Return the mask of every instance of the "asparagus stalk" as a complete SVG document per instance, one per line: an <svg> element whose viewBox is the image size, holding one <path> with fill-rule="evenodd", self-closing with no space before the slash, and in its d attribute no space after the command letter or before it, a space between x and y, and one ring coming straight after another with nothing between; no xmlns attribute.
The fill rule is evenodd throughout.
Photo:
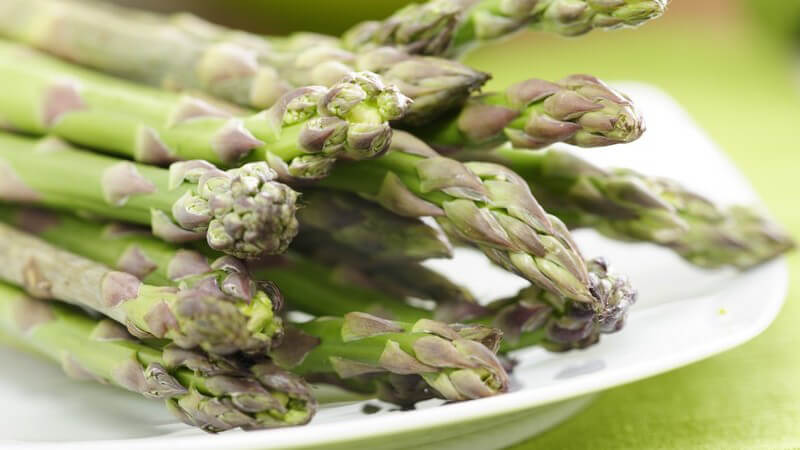
<svg viewBox="0 0 800 450"><path fill-rule="evenodd" d="M436 303L432 309L410 305L401 297L370 285L368 273L359 275L364 282L354 283L352 278L342 279L336 267L293 255L285 255L269 264L260 266L254 270L255 277L268 277L280 285L289 306L317 316L332 315L340 316L352 311L365 311L384 318L411 323L421 319L431 319L495 327L503 331L504 338L499 349L503 353L532 346L540 345L551 351L563 351L588 347L598 342L600 335L619 331L624 325L628 311L636 300L636 293L626 278L613 273L601 257L586 262L590 275L596 282L595 293L605 307L599 312L582 302L559 296L535 286L527 287L511 298L494 301L484 306L468 301L453 301Z"/></svg>
<svg viewBox="0 0 800 450"><path fill-rule="evenodd" d="M508 270L555 294L587 303L598 310L606 307L592 292L596 280L589 276L583 258L563 223L543 210L532 195L525 181L513 172L498 164L475 162L461 163L439 155L420 141L399 133L404 139L393 142L393 151L380 158L340 165L333 174L319 183L324 186L354 192L371 199L397 214L411 217L434 216L449 235L478 246L492 260Z"/></svg>
<svg viewBox="0 0 800 450"><path fill-rule="evenodd" d="M318 239L309 244L305 238L300 238L293 249L305 258L329 265L335 270L333 276L343 282L364 285L372 289L383 291L400 298L411 298L425 301L429 300L440 303L473 304L477 301L474 296L467 288L424 266L421 260L409 257L386 260L375 258L370 254L361 252L358 247L338 245Z"/></svg>
<svg viewBox="0 0 800 450"><path fill-rule="evenodd" d="M56 299L95 310L124 325L134 334L143 338L169 339L182 348L200 347L212 353L229 354L238 351L252 353L261 352L270 347L281 332L281 322L274 317L275 305L266 293L259 291L249 298L244 298L237 286L226 285L230 269L223 268L196 276L183 278L177 287L166 287L145 284L131 274L114 270L104 265L56 247L31 235L4 224L0 224L0 247L2 258L0 278L24 288L30 295L44 299Z"/></svg>
<svg viewBox="0 0 800 450"><path fill-rule="evenodd" d="M298 228L295 216L297 193L274 179L276 175L265 163L252 163L223 172L203 160L174 163L168 170L129 162L74 149L53 138L35 139L0 132L0 200L84 211L101 216L150 226L156 236L171 242L186 242L205 238L211 248L242 258L253 258L265 253L279 253L285 251Z"/></svg>
<svg viewBox="0 0 800 450"><path fill-rule="evenodd" d="M298 53L281 73L292 85L301 86L312 84L329 85L349 71L367 71L376 73L387 83L397 86L400 92L413 100L406 113L398 122L406 126L420 126L464 104L472 93L477 91L491 78L488 74L477 71L458 62L439 58L411 55L397 48L391 47L383 47L352 53L337 47L314 47Z"/></svg>
<svg viewBox="0 0 800 450"><path fill-rule="evenodd" d="M600 257L586 262L590 273L601 281L598 285L598 295L607 306L605 314L599 314L587 308L584 304L558 296L534 286L522 289L518 294L510 298L496 301L486 306L487 312L481 317L472 320L478 323L489 323L503 331L505 338L501 351L511 351L535 345L540 345L551 351L559 352L588 347L598 342L601 334L615 333L624 327L628 311L635 302L637 294L626 278L615 275L609 269L606 261Z"/></svg>
<svg viewBox="0 0 800 450"><path fill-rule="evenodd" d="M403 93L415 100L407 119L412 122L425 121L458 104L487 81L489 76L453 61L410 55L398 49L376 49L355 53L340 49L337 39L304 33L283 39L270 39L214 25L192 16L183 14L167 17L95 3L49 0L6 0L0 7L0 34L85 66L161 88L201 91L238 104L259 109L269 108L291 89L311 85L334 86L347 72L370 71L380 74L387 83L397 85Z"/></svg>
<svg viewBox="0 0 800 450"><path fill-rule="evenodd" d="M114 385L150 398L165 399L169 409L184 422L210 432L217 432L239 427L248 430L306 424L316 411L316 403L304 381L268 362L260 363L246 370L196 351L187 351L169 345L161 349L147 346L137 341L120 326L112 321L92 319L79 311L60 304L41 302L30 298L16 288L0 283L0 335L17 346L40 354L60 364L69 377Z"/></svg>
<svg viewBox="0 0 800 450"><path fill-rule="evenodd" d="M328 255L324 258L308 257L295 253L251 263L253 278L273 281L282 287L282 292L292 307L317 316L342 316L350 312L361 311L385 318L410 323L425 319L453 322L468 322L501 328L506 336L501 347L505 352L533 345L542 345L551 350L581 348L594 342L600 333L617 331L623 325L626 311L635 300L635 293L625 279L610 272L602 259L589 261L587 265L593 277L597 277L598 295L612 312L602 317L592 313L582 303L564 299L535 287L526 288L513 298L497 301L485 306L479 306L471 295L462 293L451 283L448 289L425 288L426 278L435 274L429 270L422 272L412 264L397 264L387 276L383 270L355 265L359 257L349 258L342 252L337 260ZM212 270L203 256L189 250L177 248L136 230L114 224L106 225L55 212L7 206L0 210L0 221L19 227L54 245L121 270L133 267L148 267L149 272L144 279L154 285L169 286L179 285L182 277L205 274ZM228 275L220 285L232 295L247 291L248 272L225 257L225 267L237 276ZM399 276L405 272L411 273L405 290L396 288L380 277ZM409 305L404 300L409 296L436 300L433 310ZM274 302L282 302L283 297L268 285L260 285L269 293ZM435 279L444 284L447 280L440 276ZM381 389L392 388L390 382ZM131 265L130 261L141 261L136 265ZM376 389L372 379L369 385Z"/></svg>
<svg viewBox="0 0 800 450"><path fill-rule="evenodd" d="M305 207L298 211L298 219L301 225L302 235L297 243L299 248L314 249L330 246L332 242L346 248L355 249L369 257L370 261L422 260L430 258L452 257L452 249L450 243L440 230L425 223L418 219L399 216L353 195L335 191L316 189L310 189L303 192Z"/></svg>
<svg viewBox="0 0 800 450"><path fill-rule="evenodd" d="M312 374L305 377L312 383L319 383L333 385L354 393L374 397L385 402L394 404L406 409L413 409L415 404L419 402L435 398L438 396L420 375L404 375L392 373L374 373L352 376L348 378L341 378L333 374L326 374Z"/></svg>
<svg viewBox="0 0 800 450"><path fill-rule="evenodd" d="M288 329L285 343L269 352L277 364L303 375L324 373L334 374L343 379L371 373L390 373L404 375L420 375L439 396L447 400L462 401L497 395L508 390L508 376L494 353L499 337L495 330L480 326L451 326L433 320L423 319L410 324L386 320L365 313L351 312L342 318L326 317L300 324Z"/></svg>
<svg viewBox="0 0 800 450"><path fill-rule="evenodd" d="M137 277L143 283L151 285L180 287L185 280L216 277L218 286L223 293L248 303L271 304L273 312L281 309L282 296L273 283L253 280L244 262L230 256L221 256L211 260L205 255L195 250L180 248L155 238L146 229L119 223L106 223L94 221L57 211L11 205L0 205L0 221L17 229L33 235L54 246ZM265 315L264 320L273 320L278 328L282 319Z"/></svg>
<svg viewBox="0 0 800 450"><path fill-rule="evenodd" d="M386 290L374 287L368 276L355 267L349 266L347 275L343 275L341 264L335 265L327 261L322 261L296 253L288 253L283 255L256 262L250 265L251 272L256 279L270 279L280 286L286 286L288 291L282 288L281 292L292 308L317 316L343 316L348 313L357 311L397 321L412 323L422 318L444 321L451 319L455 322L462 320L465 315L438 316L438 312L408 305L403 297L394 295Z"/></svg>
<svg viewBox="0 0 800 450"><path fill-rule="evenodd" d="M473 96L458 113L433 123L419 131L417 135L439 150L446 151L460 150L464 148L493 148L505 142L510 142L518 148L539 149L556 142L566 142L583 147L595 147L630 142L639 138L645 130L644 118L629 98L598 79L588 75L571 75L555 83L538 79L530 79L511 86L505 92Z"/></svg>
<svg viewBox="0 0 800 450"><path fill-rule="evenodd" d="M17 129L34 134L50 133L80 144L113 152L144 162L161 164L180 159L203 159L219 165L238 165L242 160L267 162L282 175L312 178L323 175L337 158L357 159L373 157L386 151L391 141L392 130L387 121L402 117L410 100L371 73L350 73L330 88L315 86L300 88L285 94L271 109L247 116L235 116L228 111L200 99L163 92L95 73L14 44L0 44L0 82L15 87L0 99L0 114Z"/></svg>
<svg viewBox="0 0 800 450"><path fill-rule="evenodd" d="M651 242L671 248L691 263L703 267L714 268L729 265L744 269L758 265L792 249L795 245L791 237L768 217L753 209L739 205L724 208L670 179L648 176L629 169L602 169L566 151L553 148L546 151L535 152L502 147L490 152L466 152L458 156L468 159L482 158L505 164L528 181L529 186L547 209L562 219L571 227L591 227L610 237L623 240Z"/></svg>
<svg viewBox="0 0 800 450"><path fill-rule="evenodd" d="M577 36L595 29L612 29L635 26L658 17L665 12L668 0L431 0L425 3L408 5L383 21L368 21L358 24L346 32L342 39L344 48L359 49L385 45L399 46L410 52L431 55L444 55L457 56L476 44L510 35L524 28L551 32L569 36Z"/></svg>
<svg viewBox="0 0 800 450"><path fill-rule="evenodd" d="M329 86L350 71L370 71L378 74L388 83L396 85L402 93L414 100L407 113L401 120L404 124L417 125L427 122L444 112L462 104L471 92L478 90L489 78L488 74L477 71L455 61L414 55L395 47L381 47L355 52L345 51L335 37L297 32L285 39L257 36L215 25L189 14L178 14L170 18L170 22L210 42L233 42L248 47L257 53L262 66L274 67L284 81L293 86L320 85ZM250 106L267 107L272 105L262 104Z"/></svg>
<svg viewBox="0 0 800 450"><path fill-rule="evenodd" d="M403 276L403 272L409 272L406 287L402 291L399 283L373 279L382 271L369 272L369 279L363 275L366 269L343 264L335 259L322 259L322 255L306 256L293 251L281 258L255 262L250 266L259 268L255 279L243 263L228 256L211 261L202 253L157 240L143 229L116 223L103 223L80 218L67 213L4 204L0 210L0 221L33 235L57 247L121 271L131 273L148 285L178 287L188 277L199 277L223 271L225 275L219 282L220 288L229 295L249 301L253 297L263 296L270 299L278 310L283 298L273 283L253 280L271 280L274 273L277 282L308 286L294 296L302 295L308 302L338 301L336 290L328 285L342 285L343 296L365 296L357 285L363 283L371 290L376 286L389 292L400 292L400 298L410 295L446 302L475 302L473 297L453 284L440 275L420 267L405 265L396 265L386 277ZM363 308L346 309L345 313L359 310L385 316L385 306L374 310L367 305L354 304ZM400 306L397 312L401 319L418 319L413 311ZM348 284L355 286L352 292L347 291ZM411 311L411 315L404 316L402 311ZM319 315L328 315L334 313L324 312Z"/></svg>
<svg viewBox="0 0 800 450"><path fill-rule="evenodd" d="M94 2L39 0L7 0L0 7L0 33L8 38L19 41L61 57L101 71L118 75L158 87L206 91L238 103L271 105L290 88L271 67L260 67L253 51L256 41L251 39L245 47L238 39L216 42L207 40L196 32L199 28L191 30L175 26L155 15ZM270 50L265 41L258 49Z"/></svg>

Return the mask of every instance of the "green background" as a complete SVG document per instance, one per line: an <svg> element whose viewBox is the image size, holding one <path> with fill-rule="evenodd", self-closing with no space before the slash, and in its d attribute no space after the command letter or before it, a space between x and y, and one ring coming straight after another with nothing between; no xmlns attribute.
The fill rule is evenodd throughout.
<svg viewBox="0 0 800 450"><path fill-rule="evenodd" d="M470 54L466 62L495 75L490 87L499 88L528 77L558 78L571 73L587 72L609 80L639 80L659 86L674 96L729 154L750 179L776 217L798 237L800 232L800 53L785 39L800 30L800 0L751 0L759 9L758 15L733 0L674 0L666 17L635 31L596 32L576 40L528 33ZM739 348L667 374L604 392L583 412L558 427L514 448L519 449L715 449L800 448L800 283L800 258L796 253L790 257L792 279L789 298L777 321L762 335ZM319 0L151 1L154 5L169 8L191 7L208 16L262 32L281 32L297 29L337 32L359 19L384 16L404 1L400 0ZM127 0L140 7L147 1ZM772 21L759 24L756 17Z"/></svg>

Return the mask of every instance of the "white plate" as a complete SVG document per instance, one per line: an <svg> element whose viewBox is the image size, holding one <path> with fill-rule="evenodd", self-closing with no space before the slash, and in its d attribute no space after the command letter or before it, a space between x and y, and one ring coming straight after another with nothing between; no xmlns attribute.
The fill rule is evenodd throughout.
<svg viewBox="0 0 800 450"><path fill-rule="evenodd" d="M789 275L784 261L776 261L743 274L730 270L704 271L693 268L668 251L648 244L623 244L605 239L590 231L575 233L587 256L604 254L620 272L627 273L641 293L626 328L588 350L556 355L532 348L517 353L521 362L513 374L514 390L507 395L458 404L439 405L437 401L424 402L416 411L393 411L385 404L377 414L362 414L363 401L326 405L308 427L244 433L236 431L210 436L176 422L160 404L112 388L67 380L53 364L7 349L0 349L0 399L0 444L10 447L43 447L115 449L191 448L196 449L283 448L394 448L435 446L439 449L469 445L473 448L502 447L536 433L577 411L588 399L567 400L671 370L739 345L760 333L772 322L784 300ZM641 105L651 127L646 136L634 144L601 151L586 150L581 153L602 164L632 167L648 173L668 175L718 201L757 202L748 183L679 106L661 91L639 84L626 84L622 87ZM489 266L482 257L461 250L455 260L431 265L453 274L487 299L514 293L524 282Z"/></svg>

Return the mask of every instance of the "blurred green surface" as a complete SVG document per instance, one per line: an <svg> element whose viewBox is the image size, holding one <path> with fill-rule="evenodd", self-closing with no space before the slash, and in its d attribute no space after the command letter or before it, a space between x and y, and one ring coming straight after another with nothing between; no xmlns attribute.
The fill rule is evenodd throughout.
<svg viewBox="0 0 800 450"><path fill-rule="evenodd" d="M733 0L673 0L668 16L641 29L591 34L577 40L529 33L469 55L468 63L495 74L491 85L498 88L528 77L557 78L571 73L588 72L609 80L639 80L659 86L678 100L748 176L773 213L798 239L800 232L800 74L796 50L788 48L790 42L777 39L800 24L800 0L748 0L750 9L733 7ZM514 448L518 449L723 449L800 448L800 291L800 258L796 253L790 257L792 280L787 304L776 322L763 335L736 349L670 373L602 393L588 409L562 425ZM282 32L297 29L337 32L360 19L381 17L404 1L400 0L276 0L150 1L167 10L194 6L206 16L265 32ZM129 4L144 5L147 1L127 0ZM757 27L755 17L764 19Z"/></svg>
<svg viewBox="0 0 800 450"><path fill-rule="evenodd" d="M795 40L796 44L800 45L800 1L796 0L748 0L748 11L753 13L757 19L761 22L767 31L772 33L781 34Z"/></svg>
<svg viewBox="0 0 800 450"><path fill-rule="evenodd" d="M168 12L181 11L190 11L219 23L268 34L283 34L298 30L334 34L340 34L353 24L371 18L382 18L411 1L407 0L105 0L129 6Z"/></svg>

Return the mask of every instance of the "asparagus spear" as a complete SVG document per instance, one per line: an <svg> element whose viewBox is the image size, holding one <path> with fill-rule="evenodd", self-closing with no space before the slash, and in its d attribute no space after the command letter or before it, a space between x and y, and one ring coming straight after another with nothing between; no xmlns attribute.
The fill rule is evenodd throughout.
<svg viewBox="0 0 800 450"><path fill-rule="evenodd" d="M317 316L342 316L350 312L358 311L393 320L410 323L415 322L421 318L426 318L443 321L461 321L466 315L457 315L440 316L437 311L428 310L406 304L404 298L393 294L386 290L374 287L369 280L369 276L354 267L348 267L349 275L343 276L341 266L322 261L296 253L287 254L252 263L249 268L256 279L270 279L280 286L286 286L288 291L282 288L282 293L292 308Z"/></svg>
<svg viewBox="0 0 800 450"><path fill-rule="evenodd" d="M450 243L440 230L425 223L418 219L398 216L372 203L347 193L317 189L303 191L304 208L298 211L298 219L301 225L302 234L296 247L308 249L315 249L336 243L346 248L357 249L372 261L420 260L453 256Z"/></svg>
<svg viewBox="0 0 800 450"><path fill-rule="evenodd" d="M433 320L423 319L410 324L386 320L365 313L351 312L342 318L326 317L295 325L288 329L286 343L271 350L270 354L278 365L289 368L294 372L305 375L319 373L335 374L344 379L370 373L391 373L403 375L418 374L442 398L455 401L470 400L499 394L508 390L508 376L493 352L500 338L495 329L479 326L451 326Z"/></svg>
<svg viewBox="0 0 800 450"><path fill-rule="evenodd" d="M626 311L635 300L635 293L625 279L609 272L603 260L592 260L587 264L592 276L597 278L597 293L611 312L602 317L594 314L581 303L561 298L536 287L527 288L512 298L494 302L485 307L478 305L472 297L452 287L453 295L448 297L446 288L438 295L427 297L437 301L433 310L405 304L405 296L418 295L409 278L407 289L388 290L386 280L374 278L383 275L382 270L354 265L358 258L328 259L310 258L297 253L290 253L277 258L255 262L251 266L255 279L269 279L280 285L291 306L317 316L333 315L341 316L354 311L361 311L382 317L410 323L423 319L459 322L470 322L501 328L508 337L501 345L504 352L532 345L543 345L552 350L563 350L590 345L601 332L613 332L622 327ZM86 257L119 269L132 267L128 261L144 261L150 271L144 279L157 286L179 284L182 277L205 274L211 270L204 257L192 251L178 248L154 239L146 234L114 224L106 225L55 212L7 206L0 210L0 221L20 227L46 241ZM232 288L234 293L246 291L247 271L226 258L225 265L240 276L226 279L220 286ZM423 283L432 273L420 275L413 265L403 264L394 267L393 275L411 271L415 283ZM264 286L275 302L282 302L281 295L268 286ZM391 383L382 387L389 390ZM375 387L372 379L368 385Z"/></svg>
<svg viewBox="0 0 800 450"><path fill-rule="evenodd" d="M178 287L188 278L222 275L217 282L224 293L248 302L253 298L265 298L272 301L274 310L280 309L283 297L273 283L254 280L246 266L240 261L228 256L211 261L201 252L176 246L156 239L143 229L117 223L104 223L81 218L62 212L10 205L0 205L0 221L34 235L50 244L118 270L131 273L148 285ZM470 294L434 272L418 266L405 264L394 266L384 278L405 277L405 283L375 277L383 276L383 270L378 264L373 272L366 272L367 268L345 264L317 255L310 257L292 252L279 260L260 261L255 263L259 268L257 280L271 280L274 273L277 282L297 286L308 285L294 295L305 297L310 303L336 301L339 296L368 297L357 285L362 284L368 289L382 289L389 294L385 298L413 296L445 302L474 303L474 298ZM386 308L374 309L368 305L356 304L354 308L337 314L359 310L385 316ZM400 305L397 313L402 320L414 321L419 318L410 310ZM351 293L347 288L348 284L355 287ZM280 319L273 316L272 321L279 323ZM333 312L324 312L320 315L329 315ZM403 311L412 313L404 316ZM384 301L388 306L392 301Z"/></svg>
<svg viewBox="0 0 800 450"><path fill-rule="evenodd" d="M70 214L35 208L4 205L0 209L0 221L34 235L53 245L121 271L131 273L147 284L159 286L179 286L184 279L225 271L225 275L218 284L228 294L248 301L255 296L265 296L271 299L278 310L283 298L273 283L256 282L243 262L228 256L211 261L202 252L178 247L156 239L143 229L117 223L103 223L80 218ZM345 286L364 283L374 290L376 286L402 298L410 295L446 302L476 302L470 294L436 273L419 266L402 264L392 267L385 278L400 277L399 280L374 279L385 271L379 265L365 277L366 267L346 265L326 254L329 259L323 259L323 255L306 256L291 251L285 258L254 262L255 267L260 267L257 280L271 280L271 271L277 275L277 282L305 283L310 279L308 290L302 293L310 302L316 302L334 295L324 289L316 290L316 284L334 283ZM363 295L357 286L352 295ZM381 311L364 308L366 312L381 313ZM329 264L331 268L325 268L319 264ZM349 258L354 264L357 258Z"/></svg>
<svg viewBox="0 0 800 450"><path fill-rule="evenodd" d="M298 228L295 216L297 193L281 183L274 181L275 173L264 163L252 163L223 172L203 160L174 163L169 170L133 163L74 149L53 138L35 139L0 132L0 200L84 211L101 216L151 226L154 234L169 242L186 242L205 238L211 248L242 258L252 258L265 253L279 253L285 251Z"/></svg>
<svg viewBox="0 0 800 450"><path fill-rule="evenodd" d="M281 332L281 322L274 317L275 305L266 293L260 291L245 299L235 286L226 285L230 269L223 268L191 277L184 277L176 288L144 284L136 277L53 246L42 240L4 224L0 224L0 253L2 260L0 278L23 287L30 295L44 299L57 299L97 311L126 326L133 334L145 338L169 339L182 348L200 347L212 353L229 354L237 351L264 352Z"/></svg>
<svg viewBox="0 0 800 450"><path fill-rule="evenodd" d="M491 259L508 270L553 293L587 303L598 310L605 307L592 292L595 281L588 275L583 258L562 222L544 211L530 192L526 182L516 174L502 166L490 163L472 162L461 163L439 155L420 141L397 132L392 151L380 158L340 165L328 178L320 181L322 186L354 192L371 199L397 214L411 217L434 216L449 235L478 246Z"/></svg>
<svg viewBox="0 0 800 450"><path fill-rule="evenodd" d="M385 45L397 46L414 53L433 55L459 55L476 44L509 35L524 28L551 32L569 36L581 35L594 29L612 29L639 25L664 13L669 0L431 0L422 4L413 4L403 8L383 21L367 21L356 25L346 32L342 39L344 48L359 49Z"/></svg>
<svg viewBox="0 0 800 450"><path fill-rule="evenodd" d="M377 72L388 83L397 85L403 93L415 100L407 119L418 124L464 101L468 95L487 81L489 76L453 61L410 55L398 49L377 49L355 53L341 50L336 39L303 33L288 38L267 40L259 36L224 28L185 14L168 17L94 3L48 0L6 0L0 7L0 34L85 66L155 86L175 90L199 90L241 105L261 109L270 107L293 88L315 84L334 85L347 73L355 71Z"/></svg>
<svg viewBox="0 0 800 450"><path fill-rule="evenodd" d="M305 377L309 382L333 385L354 393L374 397L385 402L394 404L406 409L413 409L416 403L438 397L437 395L421 376L413 374L409 375L404 375L392 373L371 373L349 377L345 379L332 374L311 374Z"/></svg>
<svg viewBox="0 0 800 450"><path fill-rule="evenodd" d="M534 286L523 289L513 297L493 302L486 306L487 312L481 317L472 320L478 323L489 323L503 331L505 337L501 351L510 351L536 345L541 345L549 350L558 352L586 348L598 342L601 334L607 334L617 332L623 328L629 308L635 303L637 294L626 279L612 273L604 259L596 258L587 262L590 273L601 281L598 285L598 295L607 306L605 314L598 314L579 302L556 296L551 293Z"/></svg>
<svg viewBox="0 0 800 450"><path fill-rule="evenodd" d="M458 62L437 58L411 55L395 47L383 47L352 53L337 47L314 47L298 53L287 67L281 70L281 74L295 86L314 84L330 85L344 74L352 70L375 72L387 83L395 85L404 94L413 100L406 113L398 122L406 126L420 126L464 104L472 93L477 91L491 78L488 74L477 71Z"/></svg>
<svg viewBox="0 0 800 450"><path fill-rule="evenodd" d="M129 10L98 3L43 0L9 0L0 5L0 31L5 37L23 42L59 56L99 70L160 87L206 91L245 104L271 104L290 89L271 67L260 68L252 51L252 42L246 47L239 42L215 42L206 40L196 33L172 25L158 16L134 10Z"/></svg>
<svg viewBox="0 0 800 450"><path fill-rule="evenodd" d="M391 334L372 337L371 332L381 333L381 329L365 329L364 326L389 326L386 322L363 313L347 315L344 319L321 319L308 324L296 325L296 330L288 332L279 348L273 354L277 362L300 374L313 373L337 374L346 378L349 370L373 372L382 371L421 374L432 387L448 400L462 400L495 394L507 390L506 375L490 351L481 345L465 339L476 339L495 347L500 338L492 329L479 325L455 329L429 319L412 325L391 324ZM47 285L49 289L40 296L54 296L98 310L140 332L153 332L145 327L154 323L155 314L165 314L164 299L172 311L183 312L180 303L184 298L168 299L169 290L140 284L136 279L120 272L113 272L103 266L53 248L45 243L0 224L0 251L16 262L0 269L0 277L21 284L34 293L39 286ZM64 216L43 220L42 216L33 217L29 210L10 214L11 219L35 229L47 239L67 243L83 254L93 254L113 262L130 247L118 238L103 232L99 226ZM208 317L196 326L189 323L197 317L176 317L179 323L191 325L191 331L209 334L212 325L218 332L219 341L234 346L234 336L222 337L236 329L248 335L250 326L233 317ZM131 292L138 289L138 297L126 299L116 306L105 306L103 294L113 288L107 280L132 284ZM62 277L75 272L78 265L85 274L99 273L75 287ZM175 330L168 330L155 337L174 339L183 346L191 347L190 343L204 345L202 340L189 341ZM143 248L150 249L158 246L143 235L128 235L124 241L133 241ZM173 249L171 258L165 244L160 247L163 260L174 261L181 257L181 250ZM74 238L59 235L73 230L86 239L83 245L76 245ZM308 282L315 275L311 272L293 272ZM320 339L322 344L312 349L305 347L309 340ZM348 336L347 333L370 333L370 339ZM403 358L405 350L419 360L410 362ZM254 303L241 305L244 314L251 312ZM157 297L151 299L141 294L153 290ZM332 323L336 323L341 336L333 335ZM162 264L153 271L163 273L168 270ZM316 303L316 297L306 297L305 302ZM229 348L212 347L212 352ZM368 371L364 364L375 365ZM76 296L82 294L84 300L76 300ZM139 316L144 317L144 325L140 324ZM98 293L91 292L96 285ZM205 292L211 287L203 286Z"/></svg>
<svg viewBox="0 0 800 450"><path fill-rule="evenodd" d="M320 238L310 242L302 236L293 247L296 253L302 254L302 258L309 259L331 266L334 271L333 276L343 282L364 285L376 290L381 290L397 297L418 299L423 301L430 300L441 303L455 302L459 304L468 303L476 303L475 297L467 288L424 266L421 261L406 255L402 258L384 259L375 258L373 254L361 252L358 247L333 244Z"/></svg>
<svg viewBox="0 0 800 450"><path fill-rule="evenodd" d="M103 223L79 218L67 213L3 204L0 210L0 221L32 234L58 247L136 276L145 283L161 286L178 286L184 277L201 275L220 269L226 270L226 275L220 284L231 293L249 300L259 288L274 301L280 302L281 296L272 283L254 282L242 262L228 256L209 261L207 256L198 251L177 247L153 238L145 229L118 223ZM460 305L476 302L474 296L465 288L437 273L407 259L411 257L441 257L440 251L451 249L439 240L438 232L416 221L400 220L367 203L362 205L370 218L374 218L388 234L398 234L438 243L438 246L412 246L426 251L401 254L402 247L396 247L387 259L375 258L379 245L359 247L368 250L372 250L372 254L356 253L357 239L347 240L352 246L338 246L326 241L329 235L312 239L301 238L292 248L306 255L295 252L285 261L316 261L331 265L337 282L363 284L373 289L383 290L391 295L402 298L410 297L444 303L451 302ZM332 203L343 202L344 208L353 208L362 202L354 202L349 195L333 192L312 191L316 197L303 211L310 211L321 220L334 220L339 210L319 201L324 194L332 197ZM372 234L371 228L376 221L369 220L358 223L351 221L353 239L362 231L377 240L380 235ZM314 271L315 263L306 270L298 268L297 276L302 278ZM384 220L396 223L397 229L383 228ZM322 298L326 294L311 292L309 299ZM271 280L270 275L261 273L260 280ZM301 225L310 224L301 217ZM329 211L335 216L325 217ZM355 210L346 209L350 215Z"/></svg>
<svg viewBox="0 0 800 450"><path fill-rule="evenodd" d="M248 430L306 424L316 411L316 403L304 381L268 362L260 363L246 370L196 351L187 351L169 345L161 349L147 346L135 340L120 326L112 321L93 319L77 310L56 303L33 300L16 288L0 283L0 335L17 346L40 354L62 365L66 374L74 378L114 385L150 398L165 399L169 409L184 422L210 432L217 432L239 427Z"/></svg>
<svg viewBox="0 0 800 450"><path fill-rule="evenodd" d="M304 199L308 205L298 213L302 231L293 244L293 249L315 260L333 264L337 267L338 276L356 283L364 282L402 297L413 297L421 299L434 299L445 302L452 301L475 302L471 293L442 276L414 262L434 258L448 258L452 256L451 244L440 230L418 219L399 216L353 195L327 190L313 189L304 191ZM367 273L369 280L364 279L359 273ZM351 267L357 267L357 271L347 270Z"/></svg>
<svg viewBox="0 0 800 450"><path fill-rule="evenodd" d="M498 162L508 166L528 181L530 188L549 210L562 219L571 227L591 227L614 239L651 242L670 248L692 263L704 267L712 268L730 265L744 269L760 264L792 249L795 245L791 237L769 218L753 209L739 205L724 208L669 179L647 176L628 169L602 169L566 151L553 148L546 151L535 152L502 147L490 152L466 152L458 156L467 159L481 158Z"/></svg>
<svg viewBox="0 0 800 450"><path fill-rule="evenodd" d="M556 142L566 142L583 147L595 147L630 142L639 138L645 130L644 118L629 98L598 79L588 75L571 75L555 83L538 79L530 79L511 86L503 93L487 94L472 97L458 113L433 123L415 133L437 149L444 151L460 150L464 148L492 148L509 141L518 148L539 149Z"/></svg>
<svg viewBox="0 0 800 450"><path fill-rule="evenodd" d="M353 278L345 279L341 278L336 267L293 255L285 255L253 270L256 277L267 277L279 284L289 306L314 315L343 315L352 311L364 311L389 319L412 323L421 319L434 319L495 327L503 331L504 338L500 347L500 352L507 352L531 346L540 345L552 351L563 351L587 347L597 342L601 334L613 333L622 329L629 309L636 302L636 293L626 278L614 274L602 258L586 261L590 276L596 280L594 292L605 307L598 312L582 302L559 296L532 285L509 298L494 301L484 306L468 301L454 301L437 303L432 310L407 304L404 298L395 296L383 289L377 289L369 285L369 275L360 274L368 282L354 283Z"/></svg>
<svg viewBox="0 0 800 450"><path fill-rule="evenodd" d="M338 39L328 36L305 33L295 33L284 39L257 36L215 25L189 14L178 14L170 18L170 22L210 42L233 42L250 48L257 53L262 66L275 67L283 80L294 86L303 86L315 84L329 85L337 81L347 72L358 71L370 71L378 74L388 83L397 85L401 92L415 101L401 120L404 124L413 125L422 124L464 102L471 92L478 90L489 78L488 74L477 71L455 61L414 55L395 47L379 47L357 52L350 52L340 47ZM250 106L263 107L271 106L266 104Z"/></svg>
<svg viewBox="0 0 800 450"><path fill-rule="evenodd" d="M269 110L247 116L237 116L199 99L159 91L88 71L15 44L0 44L0 81L15 88L0 99L0 114L19 130L39 134L50 133L81 144L121 154L144 162L161 164L180 159L204 159L216 164L233 165L243 160L267 162L282 174L313 178L325 173L337 158L357 159L375 157L389 148L392 130L387 121L403 116L409 101L392 86L385 86L378 76L367 72L349 74L330 88L315 86L300 88L287 93Z"/></svg>
<svg viewBox="0 0 800 450"><path fill-rule="evenodd" d="M180 248L155 238L146 229L120 223L105 223L81 218L64 212L12 205L0 205L0 221L17 229L36 236L54 246L135 276L148 285L180 287L186 279L216 277L219 288L227 295L248 303L271 304L273 312L281 309L282 296L273 283L253 280L244 262L230 256L221 256L211 260L200 252L185 248ZM278 328L282 319L277 317L271 317ZM264 316L262 320L269 320L271 316Z"/></svg>

